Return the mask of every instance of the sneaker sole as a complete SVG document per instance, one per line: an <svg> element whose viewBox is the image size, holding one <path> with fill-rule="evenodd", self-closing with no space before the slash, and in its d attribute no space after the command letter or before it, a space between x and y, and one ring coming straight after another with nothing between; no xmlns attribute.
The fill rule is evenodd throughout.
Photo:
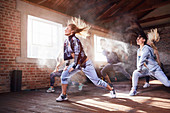
<svg viewBox="0 0 170 113"><path fill-rule="evenodd" d="M54 93L56 91L45 91L48 93Z"/></svg>
<svg viewBox="0 0 170 113"><path fill-rule="evenodd" d="M112 98L116 98L116 96L114 97L110 97Z"/></svg>
<svg viewBox="0 0 170 113"><path fill-rule="evenodd" d="M56 100L56 102L68 101L68 99L64 100Z"/></svg>
<svg viewBox="0 0 170 113"><path fill-rule="evenodd" d="M133 95L128 95L130 96L134 96L138 94L138 92L137 92Z"/></svg>

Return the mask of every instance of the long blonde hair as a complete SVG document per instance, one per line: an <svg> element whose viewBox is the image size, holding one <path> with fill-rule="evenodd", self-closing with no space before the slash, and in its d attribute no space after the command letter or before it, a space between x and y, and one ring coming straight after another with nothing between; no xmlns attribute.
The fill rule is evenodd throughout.
<svg viewBox="0 0 170 113"><path fill-rule="evenodd" d="M81 19L79 15L79 18L74 17L70 18L72 19L68 21L67 25L71 27L71 28L74 32L76 34L81 37L85 38L90 35L88 33L88 32L91 27L91 26L87 24L82 20Z"/></svg>
<svg viewBox="0 0 170 113"><path fill-rule="evenodd" d="M150 32L148 32L147 36L148 34L148 41L150 44L150 45L153 49L157 49L157 48L154 43L157 42L159 42L160 38L158 31L157 33L157 28L153 29L151 29Z"/></svg>

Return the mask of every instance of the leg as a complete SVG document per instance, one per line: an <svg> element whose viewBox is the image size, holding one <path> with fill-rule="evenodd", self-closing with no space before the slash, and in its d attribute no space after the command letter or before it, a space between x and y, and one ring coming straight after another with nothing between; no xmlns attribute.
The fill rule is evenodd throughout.
<svg viewBox="0 0 170 113"><path fill-rule="evenodd" d="M133 96L137 94L137 88L139 76L140 77L144 76L149 75L148 72L142 72L144 73L138 72L136 69L133 73L132 78L132 86L131 90L129 94L131 96Z"/></svg>
<svg viewBox="0 0 170 113"><path fill-rule="evenodd" d="M132 88L136 90L137 90L138 81L139 77L150 75L148 73L148 71L144 72L138 72L136 69L133 73L132 78Z"/></svg>
<svg viewBox="0 0 170 113"><path fill-rule="evenodd" d="M113 66L113 70L116 70L114 71L119 72L126 76L128 79L131 79L131 75L127 72L121 64L114 64Z"/></svg>
<svg viewBox="0 0 170 113"><path fill-rule="evenodd" d="M146 83L144 84L143 88L146 88L150 86L149 81L150 76L146 76L145 79L146 79Z"/></svg>
<svg viewBox="0 0 170 113"><path fill-rule="evenodd" d="M63 71L58 71L60 72L52 72L50 75L50 88L45 92L50 93L51 92L55 92L54 88L55 78L56 77L57 77L61 76L61 72Z"/></svg>
<svg viewBox="0 0 170 113"><path fill-rule="evenodd" d="M150 77L148 76L146 76L145 79L146 79L146 83L150 83L149 82Z"/></svg>
<svg viewBox="0 0 170 113"><path fill-rule="evenodd" d="M62 84L62 94L65 95L66 95L66 92L68 84Z"/></svg>
<svg viewBox="0 0 170 113"><path fill-rule="evenodd" d="M170 82L164 73L161 69L158 69L153 73L155 78L156 78L167 87L170 87Z"/></svg>
<svg viewBox="0 0 170 113"><path fill-rule="evenodd" d="M61 77L61 84L62 92L58 98L56 98L56 101L59 102L66 100L68 100L66 93L67 92L68 80L71 76L72 75L78 70L76 69L71 72L69 72L70 69L73 65L73 63L69 66L68 67L65 71L62 72Z"/></svg>
<svg viewBox="0 0 170 113"><path fill-rule="evenodd" d="M50 75L50 87L53 87L55 82L55 73L53 71Z"/></svg>
<svg viewBox="0 0 170 113"><path fill-rule="evenodd" d="M108 75L106 75L105 78L110 85L111 83L110 79Z"/></svg>
<svg viewBox="0 0 170 113"><path fill-rule="evenodd" d="M82 68L82 70L85 74L93 83L94 84L99 87L103 87L109 90L111 94L111 97L114 98L116 97L114 89L110 87L107 83L99 78L98 77L96 72L90 60L88 60L88 62L87 60L84 68Z"/></svg>
<svg viewBox="0 0 170 113"><path fill-rule="evenodd" d="M109 84L111 84L110 77L109 79L108 72L113 70L113 65L112 64L108 64L105 66L104 67L101 71L102 76L106 79Z"/></svg>
<svg viewBox="0 0 170 113"><path fill-rule="evenodd" d="M60 72L52 72L50 75L50 86L53 87L55 82L55 77L60 77L62 72L63 71L58 71Z"/></svg>
<svg viewBox="0 0 170 113"><path fill-rule="evenodd" d="M82 70L85 74L93 83L94 84L99 87L102 87L106 88L107 87L107 83L99 78L98 77L96 72L90 60L88 60L88 62L87 60L84 68L82 68Z"/></svg>
<svg viewBox="0 0 170 113"><path fill-rule="evenodd" d="M78 69L76 69L71 72L69 72L70 69L73 65L73 63L69 66L68 67L65 71L62 72L61 77L62 93L62 94L66 94L66 92L68 84L68 80L72 75L78 71Z"/></svg>

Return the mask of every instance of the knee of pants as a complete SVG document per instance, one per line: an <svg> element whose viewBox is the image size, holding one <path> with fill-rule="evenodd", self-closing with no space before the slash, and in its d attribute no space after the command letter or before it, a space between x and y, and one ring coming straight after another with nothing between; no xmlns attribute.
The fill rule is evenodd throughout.
<svg viewBox="0 0 170 113"><path fill-rule="evenodd" d="M67 84L68 82L68 78L63 76L59 77L61 78L61 83L63 84Z"/></svg>
<svg viewBox="0 0 170 113"><path fill-rule="evenodd" d="M133 73L132 77L140 76L138 75L141 73L139 73L136 69Z"/></svg>
<svg viewBox="0 0 170 113"><path fill-rule="evenodd" d="M54 77L54 73L53 72L50 74L50 78L53 78Z"/></svg>

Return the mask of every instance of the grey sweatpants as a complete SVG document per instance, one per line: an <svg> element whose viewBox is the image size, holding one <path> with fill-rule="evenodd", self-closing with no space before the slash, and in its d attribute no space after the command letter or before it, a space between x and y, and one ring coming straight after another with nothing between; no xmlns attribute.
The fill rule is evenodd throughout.
<svg viewBox="0 0 170 113"><path fill-rule="evenodd" d="M99 78L98 77L94 67L92 64L92 63L89 59L88 62L87 60L82 68L82 70L84 73L93 83L94 84L99 87L103 87L105 88L107 87L107 83ZM70 75L74 75L72 74L78 71L78 69L75 69L71 72L69 72L69 70L73 65L75 63L72 63L72 64L68 66L67 70L62 72L61 79L61 83L64 84L68 84L68 79L72 76Z"/></svg>
<svg viewBox="0 0 170 113"><path fill-rule="evenodd" d="M136 70L134 71L132 77L132 88L136 90L137 88L138 81L139 77L148 76L150 75L155 77L157 79L167 87L170 87L170 82L164 73L159 66L154 72L150 72L147 70L141 71L143 72L139 72Z"/></svg>

